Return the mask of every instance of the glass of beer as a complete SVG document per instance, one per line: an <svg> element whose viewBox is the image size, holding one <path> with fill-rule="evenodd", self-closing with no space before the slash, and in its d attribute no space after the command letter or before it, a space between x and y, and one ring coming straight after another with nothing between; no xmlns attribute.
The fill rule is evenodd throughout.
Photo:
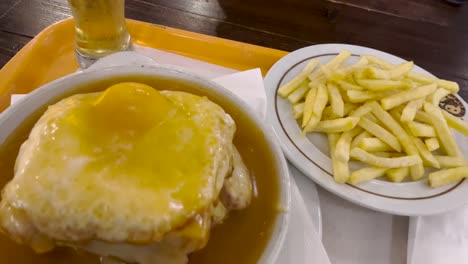
<svg viewBox="0 0 468 264"><path fill-rule="evenodd" d="M125 7L124 0L68 0L75 20L76 46L76 55L81 68L86 68L99 59L114 52L126 50L130 49L131 45L130 36L126 27L124 11Z"/></svg>

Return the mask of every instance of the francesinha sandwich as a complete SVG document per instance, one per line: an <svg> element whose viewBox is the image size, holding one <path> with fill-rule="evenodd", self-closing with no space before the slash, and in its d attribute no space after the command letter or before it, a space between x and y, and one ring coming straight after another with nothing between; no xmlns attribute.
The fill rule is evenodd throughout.
<svg viewBox="0 0 468 264"><path fill-rule="evenodd" d="M189 254L203 248L209 239L210 230L214 225L221 224L231 210L239 210L248 206L252 198L252 181L239 153L232 143L236 128L232 118L219 106L206 98L182 92L170 91L158 91L146 85L137 83L119 83L102 92L76 95L64 99L48 108L33 128L27 140L22 145L16 161L14 177L3 189L0 205L0 225L2 232L18 243L26 244L39 253L48 252L61 245L87 251L105 258L110 258L129 263L158 264L187 263Z"/></svg>

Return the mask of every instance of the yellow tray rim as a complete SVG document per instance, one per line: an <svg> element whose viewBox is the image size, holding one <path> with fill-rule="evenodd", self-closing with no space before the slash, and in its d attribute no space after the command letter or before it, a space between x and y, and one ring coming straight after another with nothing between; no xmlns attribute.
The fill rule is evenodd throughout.
<svg viewBox="0 0 468 264"><path fill-rule="evenodd" d="M264 76L275 62L287 54L288 52L202 34L164 26L128 19L127 24L133 43L144 46L169 52L206 62L238 70L245 70L255 68L260 68ZM28 93L46 83L75 72L78 68L74 53L74 21L71 17L53 24L42 31L21 49L0 71L0 112L9 107L11 94L20 93Z"/></svg>

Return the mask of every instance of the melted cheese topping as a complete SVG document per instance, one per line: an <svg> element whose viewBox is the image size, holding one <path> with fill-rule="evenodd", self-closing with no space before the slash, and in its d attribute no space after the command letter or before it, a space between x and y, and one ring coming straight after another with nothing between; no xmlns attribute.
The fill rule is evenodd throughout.
<svg viewBox="0 0 468 264"><path fill-rule="evenodd" d="M71 96L50 107L34 127L28 139L22 146L16 162L14 179L4 188L1 208L11 208L22 211L38 230L49 238L60 241L78 241L95 239L114 242L144 243L161 240L166 233L183 225L198 213L210 207L217 198L230 167L233 137L235 130L234 121L220 107L205 98L181 92L164 91L160 93L148 86L131 83L125 83L109 88L106 92ZM13 234L23 220L9 219L9 225L2 227Z"/></svg>

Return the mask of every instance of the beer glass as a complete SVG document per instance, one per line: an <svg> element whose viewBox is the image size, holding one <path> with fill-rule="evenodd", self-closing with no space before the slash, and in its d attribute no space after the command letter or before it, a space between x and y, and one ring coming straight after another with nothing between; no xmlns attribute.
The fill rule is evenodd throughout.
<svg viewBox="0 0 468 264"><path fill-rule="evenodd" d="M76 50L77 58L81 68L87 68L98 59L115 52L129 49L131 45L130 36L127 30L124 13L125 4L123 0L68 0L75 20Z"/></svg>

